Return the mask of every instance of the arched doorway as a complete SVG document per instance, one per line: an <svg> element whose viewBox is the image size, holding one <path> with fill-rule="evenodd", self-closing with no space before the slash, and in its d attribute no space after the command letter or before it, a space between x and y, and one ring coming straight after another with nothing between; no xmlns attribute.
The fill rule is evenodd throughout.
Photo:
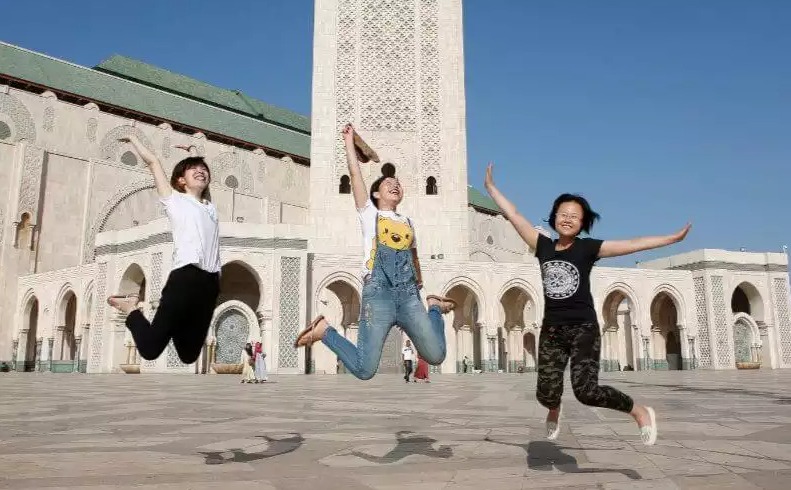
<svg viewBox="0 0 791 490"><path fill-rule="evenodd" d="M137 263L132 263L127 268L122 276L117 289L117 294L122 295L138 295L140 302L146 301L147 297L147 282L145 274L142 268ZM126 363L129 356L130 350L126 347L128 341L133 346L133 339L130 332L124 328L123 330L117 329L111 332L112 345L113 349L112 356L112 365L119 366ZM117 323L121 321L122 317L116 313L114 318Z"/></svg>
<svg viewBox="0 0 791 490"><path fill-rule="evenodd" d="M59 309L61 315L60 324L63 327L60 333L60 338L55 339L57 348L53 358L62 361L74 361L76 353L76 345L75 336L77 309L77 299L75 294L71 290L62 297Z"/></svg>
<svg viewBox="0 0 791 490"><path fill-rule="evenodd" d="M654 297L651 304L652 338L651 338L654 368L660 370L664 369L677 370L683 369L683 364L680 333L678 327L678 311L674 298L665 292L661 292Z"/></svg>
<svg viewBox="0 0 791 490"><path fill-rule="evenodd" d="M637 363L635 352L640 350L635 347L633 335L633 320L636 316L634 309L634 303L630 295L623 290L617 289L608 294L605 298L602 311L604 320L601 348L601 365L603 371L618 371L624 369L636 369Z"/></svg>
<svg viewBox="0 0 791 490"><path fill-rule="evenodd" d="M141 267L137 264L133 263L126 270L122 276L118 289L118 295L128 295L137 294L142 302L146 300L146 277Z"/></svg>
<svg viewBox="0 0 791 490"><path fill-rule="evenodd" d="M355 287L346 280L338 279L325 286L318 294L318 307L327 320L337 331L355 345L358 337L358 323L360 315L360 295ZM306 350L305 367L305 373L345 373L346 369L338 360L336 355L322 343L318 342ZM386 340L379 366L378 372L387 373L397 373L401 369L400 354L401 333L399 329L391 329Z"/></svg>
<svg viewBox="0 0 791 490"><path fill-rule="evenodd" d="M226 264L221 268L220 293L218 300L219 305L231 300L235 300L240 301L248 306L254 313L258 309L261 298L261 290L258 277L253 268L242 262L234 261Z"/></svg>
<svg viewBox="0 0 791 490"><path fill-rule="evenodd" d="M516 372L526 367L527 361L527 354L524 347L524 333L526 328L535 328L536 318L535 302L531 295L523 288L516 285L506 290L500 298L500 302L504 333L500 334L504 337L504 341L500 343L501 347L499 354L500 368L512 372ZM534 359L531 366L535 366Z"/></svg>
<svg viewBox="0 0 791 490"><path fill-rule="evenodd" d="M465 285L456 285L447 292L446 296L456 301L457 306L453 311L452 329L455 335L456 361L457 372L465 372L465 363L467 371L475 370L486 370L483 355L484 348L482 338L481 326L479 322L479 313L478 298L474 291ZM490 354L494 358L494 340L493 338L489 346ZM447 342L453 341L449 337Z"/></svg>
<svg viewBox="0 0 791 490"><path fill-rule="evenodd" d="M772 363L772 353L769 347L768 333L765 328L764 305L763 299L757 287L748 282L742 282L734 290L731 297L731 310L734 320L733 326L734 356L734 363L754 362L767 363L770 367Z"/></svg>
<svg viewBox="0 0 791 490"><path fill-rule="evenodd" d="M28 330L24 340L25 344L24 348L23 371L27 372L31 372L36 370L39 351L37 337L37 328L39 316L39 302L35 296L29 299L25 308L24 321L24 329Z"/></svg>

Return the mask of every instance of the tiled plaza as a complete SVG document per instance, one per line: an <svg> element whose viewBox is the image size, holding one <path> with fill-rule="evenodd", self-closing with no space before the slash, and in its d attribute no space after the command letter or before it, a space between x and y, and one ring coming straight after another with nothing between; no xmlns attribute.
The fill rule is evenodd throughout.
<svg viewBox="0 0 791 490"><path fill-rule="evenodd" d="M557 488L642 489L689 488L786 489L791 475L791 371L602 373L602 380L657 408L661 435L655 447L643 447L631 420L621 414L583 406L574 399L568 382L561 437L554 443L543 440L543 410L535 403L535 375L436 375L431 384L407 384L395 375L381 375L365 383L346 376L271 376L269 384L240 384L237 375L84 375L0 373L0 488L308 489L380 489L397 490Z"/></svg>

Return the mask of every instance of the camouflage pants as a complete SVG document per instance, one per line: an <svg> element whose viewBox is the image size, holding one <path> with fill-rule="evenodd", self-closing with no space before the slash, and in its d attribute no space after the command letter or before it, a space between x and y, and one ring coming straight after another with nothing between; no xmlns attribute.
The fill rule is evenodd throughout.
<svg viewBox="0 0 791 490"><path fill-rule="evenodd" d="M607 408L628 413L633 409L633 400L623 393L609 386L600 386L598 382L600 347L601 342L599 328L596 323L557 326L546 325L542 327L539 340L538 353L538 378L536 395L539 403L550 409L557 408L560 404L563 391L564 372L570 356L571 362L571 379L573 391L577 399L585 405Z"/></svg>

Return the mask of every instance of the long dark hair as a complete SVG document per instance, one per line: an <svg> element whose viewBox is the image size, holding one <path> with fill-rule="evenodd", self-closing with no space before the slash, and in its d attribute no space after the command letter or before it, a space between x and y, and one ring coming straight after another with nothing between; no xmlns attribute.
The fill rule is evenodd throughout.
<svg viewBox="0 0 791 490"><path fill-rule="evenodd" d="M559 206L566 202L574 202L580 205L583 211L581 230L589 235L594 223L594 222L600 219L600 215L593 210L587 200L583 197L577 194L564 193L557 197L553 204L548 221L549 226L556 231L555 223Z"/></svg>
<svg viewBox="0 0 791 490"><path fill-rule="evenodd" d="M388 178L395 177L395 168L393 164L389 163L386 163L381 167L382 175L373 182L370 188L369 197L372 202L377 209L379 208L379 199L374 197L374 193L379 191L379 188L384 180Z"/></svg>
<svg viewBox="0 0 791 490"><path fill-rule="evenodd" d="M199 157L195 156L186 158L177 163L173 170L170 181L170 184L173 189L184 194L185 191L184 186L179 184L178 180L184 176L187 170L200 166L204 167L209 177L209 183L211 182L211 173L209 168L203 157ZM209 184L207 184L200 197L204 200L211 200L209 189Z"/></svg>

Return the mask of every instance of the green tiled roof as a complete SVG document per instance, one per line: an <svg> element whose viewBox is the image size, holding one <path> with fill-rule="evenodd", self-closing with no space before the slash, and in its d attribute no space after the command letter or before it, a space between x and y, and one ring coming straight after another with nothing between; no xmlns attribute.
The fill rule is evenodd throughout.
<svg viewBox="0 0 791 490"><path fill-rule="evenodd" d="M310 158L310 134L304 130L306 121L300 122L300 117L279 109L275 109L261 102L251 102L252 108L247 108L247 114L252 114L259 110L264 116L243 115L236 109L218 107L217 99L212 103L195 99L198 94L210 98L221 99L222 89L206 90L204 94L197 88L208 87L200 82L186 83L187 78L171 74L170 88L166 89L164 80L159 82L163 88L152 87L158 69L136 74L139 79L150 79L145 84L136 82L100 71L70 63L8 44L0 42L0 72L10 77L71 94L87 99L149 115L159 119L184 125L305 158ZM128 64L125 69L127 78L134 72ZM293 129L284 126L300 126L304 129ZM242 97L237 97L237 107L241 104ZM118 61L112 63L119 66L125 64Z"/></svg>
<svg viewBox="0 0 791 490"><path fill-rule="evenodd" d="M310 122L308 117L275 107L247 96L238 91L224 89L139 61L119 55L115 55L96 66L97 70L117 75L124 78L181 95L242 114L306 133L310 133Z"/></svg>
<svg viewBox="0 0 791 490"><path fill-rule="evenodd" d="M117 107L149 115L153 117L221 135L308 159L310 158L310 118L265 103L236 91L224 89L154 66L119 55L113 56L91 69L8 44L0 41L0 74ZM468 204L480 211L500 214L500 210L492 199L468 185Z"/></svg>
<svg viewBox="0 0 791 490"><path fill-rule="evenodd" d="M502 211L490 197L482 193L473 187L468 185L468 204L475 208L492 213L500 214Z"/></svg>

